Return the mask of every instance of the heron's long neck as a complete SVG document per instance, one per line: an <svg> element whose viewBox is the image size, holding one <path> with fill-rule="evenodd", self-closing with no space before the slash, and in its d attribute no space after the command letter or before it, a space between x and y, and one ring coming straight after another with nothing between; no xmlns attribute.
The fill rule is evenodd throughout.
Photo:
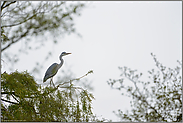
<svg viewBox="0 0 183 123"><path fill-rule="evenodd" d="M61 57L60 61L61 60L60 64L58 64L58 68L59 68L63 65L64 61Z"/></svg>

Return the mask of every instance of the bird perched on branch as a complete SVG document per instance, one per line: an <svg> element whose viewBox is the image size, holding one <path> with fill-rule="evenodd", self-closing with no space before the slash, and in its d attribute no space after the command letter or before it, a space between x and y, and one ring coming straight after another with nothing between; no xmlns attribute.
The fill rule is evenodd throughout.
<svg viewBox="0 0 183 123"><path fill-rule="evenodd" d="M59 55L60 62L61 60L60 64L54 63L48 68L43 79L43 82L46 82L47 79L51 78L50 83L50 87L51 85L51 80L52 82L55 88L55 86L53 82L53 76L55 76L58 71L61 67L63 65L64 61L62 58L62 57L66 55L71 54L71 53L62 52L60 56Z"/></svg>

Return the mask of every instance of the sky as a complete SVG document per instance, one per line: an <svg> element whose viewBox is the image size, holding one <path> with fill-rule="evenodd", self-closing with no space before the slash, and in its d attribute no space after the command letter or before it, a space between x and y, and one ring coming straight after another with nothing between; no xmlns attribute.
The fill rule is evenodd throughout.
<svg viewBox="0 0 183 123"><path fill-rule="evenodd" d="M87 7L82 10L81 16L75 18L75 26L77 30L82 36L82 39L75 35L69 35L62 38L58 36L59 43L55 46L52 42L53 39L49 39L51 41L46 42L44 47L39 50L29 52L28 54L20 54L20 61L13 68L22 71L26 70L30 71L35 66L35 62L42 62L50 49L53 54L51 58L45 61L43 69L39 78L42 79L46 70L51 64L55 62L59 63L60 62L58 58L62 51L70 52L73 54L64 57L64 64L61 69L65 69L69 68L74 73L76 77L80 77L92 69L94 73L87 76L86 78L91 81L94 88L93 92L95 99L93 102L93 111L97 116L107 118L117 122L120 119L111 112L120 109L124 111L130 109L130 98L121 95L121 93L117 90L111 89L107 82L110 79L120 79L120 71L118 67L126 66L132 69L135 69L145 74L144 75L148 75L147 71L155 68L155 64L151 55L149 54L154 53L160 62L164 65L173 68L178 65L177 60L182 60L182 2L178 1L150 2L151 1L139 2L128 1L128 2L117 1L111 2L99 1L97 2L86 2ZM20 43L13 46L7 52L17 51L22 45L21 41ZM6 65L2 67L2 72L8 69ZM56 76L62 77L60 70Z"/></svg>

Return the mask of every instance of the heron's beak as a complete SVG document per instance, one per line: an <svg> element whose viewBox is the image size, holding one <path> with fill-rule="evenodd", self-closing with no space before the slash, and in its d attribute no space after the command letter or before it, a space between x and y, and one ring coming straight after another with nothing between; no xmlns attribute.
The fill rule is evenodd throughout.
<svg viewBox="0 0 183 123"><path fill-rule="evenodd" d="M72 54L70 53L66 53L66 55Z"/></svg>

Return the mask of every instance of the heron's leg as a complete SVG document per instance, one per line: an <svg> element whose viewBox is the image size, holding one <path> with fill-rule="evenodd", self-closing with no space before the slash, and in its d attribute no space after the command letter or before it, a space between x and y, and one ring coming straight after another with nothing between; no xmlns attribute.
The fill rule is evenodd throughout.
<svg viewBox="0 0 183 123"><path fill-rule="evenodd" d="M53 76L51 80L54 87L55 89L55 86L53 82Z"/></svg>
<svg viewBox="0 0 183 123"><path fill-rule="evenodd" d="M52 81L54 88L56 88L53 82L53 79Z"/></svg>
<svg viewBox="0 0 183 123"><path fill-rule="evenodd" d="M51 85L52 77L50 80L50 87Z"/></svg>

